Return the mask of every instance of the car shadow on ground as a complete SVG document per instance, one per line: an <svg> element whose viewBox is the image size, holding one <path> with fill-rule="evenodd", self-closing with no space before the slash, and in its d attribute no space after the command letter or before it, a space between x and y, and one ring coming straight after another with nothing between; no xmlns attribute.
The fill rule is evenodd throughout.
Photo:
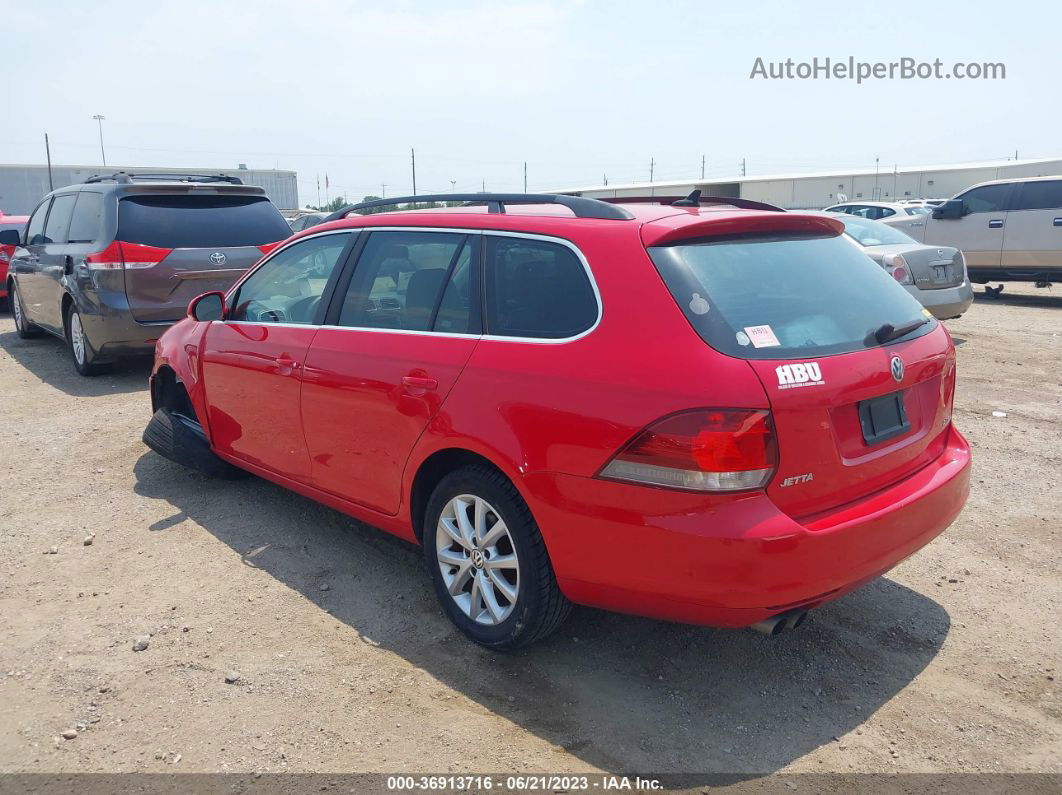
<svg viewBox="0 0 1062 795"><path fill-rule="evenodd" d="M352 629L351 642L361 639L388 649L479 704L590 764L612 773L659 774L695 787L724 775L752 777L770 773L857 728L907 685L933 660L950 628L949 614L935 601L885 578L814 612L800 629L771 639L750 631L724 631L678 625L579 608L555 635L527 649L507 654L488 651L470 643L441 615L419 549L262 480L216 481L186 470L148 451L135 463L136 494L170 504L176 512L149 529L165 533L188 517L240 554L244 562L267 573Z"/></svg>
<svg viewBox="0 0 1062 795"><path fill-rule="evenodd" d="M23 340L12 330L0 334L0 350L10 356L36 378L70 395L80 397L93 397L146 390L152 360L147 356L117 362L106 372L90 377L81 376L75 371L68 347L58 338L46 334L36 338Z"/></svg>
<svg viewBox="0 0 1062 795"><path fill-rule="evenodd" d="M1004 292L998 295L989 295L983 290L975 291L975 300L980 305L991 306L995 304L1002 306L1017 306L1051 308L1062 308L1062 285L1056 285L1054 289L1046 288L1039 290L1035 293L1008 292L1004 288Z"/></svg>

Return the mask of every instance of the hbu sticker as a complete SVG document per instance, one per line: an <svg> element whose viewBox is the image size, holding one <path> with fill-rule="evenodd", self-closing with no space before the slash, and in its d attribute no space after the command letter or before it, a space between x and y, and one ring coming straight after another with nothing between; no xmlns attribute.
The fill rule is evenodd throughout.
<svg viewBox="0 0 1062 795"><path fill-rule="evenodd" d="M814 362L800 363L781 365L776 368L779 389L786 389L819 385L824 384L819 364L815 361Z"/></svg>

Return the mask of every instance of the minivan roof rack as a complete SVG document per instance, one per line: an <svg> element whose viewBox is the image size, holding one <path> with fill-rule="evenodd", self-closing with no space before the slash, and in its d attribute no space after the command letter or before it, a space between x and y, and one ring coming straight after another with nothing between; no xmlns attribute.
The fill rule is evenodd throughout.
<svg viewBox="0 0 1062 795"><path fill-rule="evenodd" d="M328 215L323 222L343 219L348 213L363 209L408 203L453 202L458 201L467 206L486 204L489 213L505 213L505 205L530 204L556 204L568 208L576 217L615 220L629 220L634 217L630 212L597 199L554 194L502 193L447 193L441 194L418 195L379 199L346 206Z"/></svg>
<svg viewBox="0 0 1062 795"><path fill-rule="evenodd" d="M685 197L677 196L668 196L602 197L600 201L611 203L655 203L666 206L689 207L694 207L704 204L728 205L741 209L748 209L785 212L784 208L762 202L734 197L702 196L699 189L693 191Z"/></svg>
<svg viewBox="0 0 1062 795"><path fill-rule="evenodd" d="M238 177L221 174L188 174L128 172L120 171L109 175L94 175L85 180L85 184L112 181L122 184L130 184L135 180L141 179L160 180L180 182L226 182L236 185L244 184L242 180Z"/></svg>

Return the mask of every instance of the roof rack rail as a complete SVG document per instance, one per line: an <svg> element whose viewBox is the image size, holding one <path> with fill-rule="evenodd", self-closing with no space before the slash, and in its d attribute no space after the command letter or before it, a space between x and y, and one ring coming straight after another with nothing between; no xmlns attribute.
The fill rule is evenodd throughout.
<svg viewBox="0 0 1062 795"><path fill-rule="evenodd" d="M702 196L699 188L686 196L651 196L621 197L603 197L598 200L610 203L657 203L664 206L695 207L704 204L711 204L728 205L741 209L748 209L785 212L784 208L762 202L734 197Z"/></svg>
<svg viewBox="0 0 1062 795"><path fill-rule="evenodd" d="M556 204L568 208L576 217L615 220L630 220L635 216L621 208L596 199L555 194L499 193L446 193L397 197L370 201L346 206L328 215L323 222L338 220L357 210L407 203L411 204L437 202L464 202L464 206L486 204L489 213L505 213L505 205L530 204Z"/></svg>
<svg viewBox="0 0 1062 795"><path fill-rule="evenodd" d="M170 173L147 173L118 171L110 175L94 175L85 180L85 184L112 181L122 184L131 184L134 180L143 179L161 180L179 182L225 182L236 185L244 184L242 180L238 177L221 174L192 174Z"/></svg>

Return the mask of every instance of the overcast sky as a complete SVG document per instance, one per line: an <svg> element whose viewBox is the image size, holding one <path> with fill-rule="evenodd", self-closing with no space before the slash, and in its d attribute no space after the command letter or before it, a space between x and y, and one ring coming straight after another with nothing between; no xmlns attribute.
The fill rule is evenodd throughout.
<svg viewBox="0 0 1062 795"><path fill-rule="evenodd" d="M100 153L95 114L102 114L107 157L112 166L277 167L297 170L302 202L317 203L316 175L329 175L332 196L411 192L410 147L416 148L419 191L461 190L520 190L525 160L531 190L647 180L652 157L657 181L699 176L704 154L709 176L734 176L745 157L749 174L859 167L948 163L1002 158L1062 156L1062 104L1059 100L1061 2L933 2L855 3L679 1L345 2L328 0L293 2L79 2L3 0L3 70L9 104L0 134L0 162L44 163L43 132L49 132L56 164L98 164ZM872 61L923 60L1004 62L1006 80L765 81L748 77L756 61L809 60L813 57Z"/></svg>

